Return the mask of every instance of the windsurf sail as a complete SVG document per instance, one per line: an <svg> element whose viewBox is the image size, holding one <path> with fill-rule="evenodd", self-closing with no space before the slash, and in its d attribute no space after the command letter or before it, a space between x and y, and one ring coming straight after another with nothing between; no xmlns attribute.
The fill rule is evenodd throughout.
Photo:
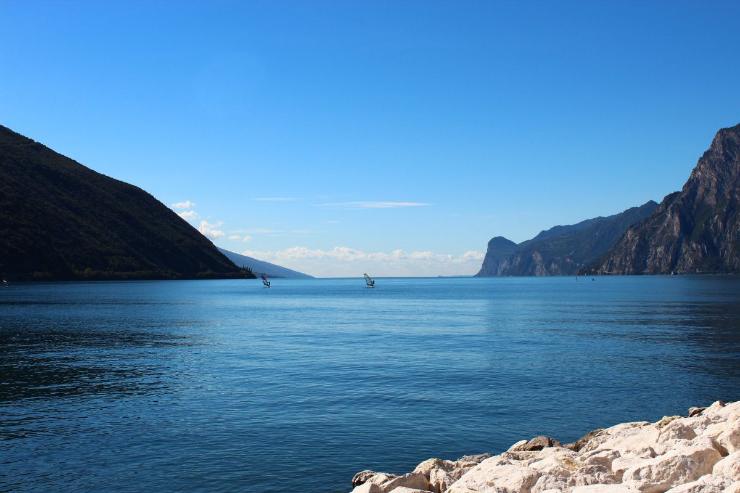
<svg viewBox="0 0 740 493"><path fill-rule="evenodd" d="M269 288L270 286L270 282L266 275L265 274L261 274L262 284L263 282L264 287Z"/></svg>
<svg viewBox="0 0 740 493"><path fill-rule="evenodd" d="M365 272L364 277L366 283L366 287L371 288L373 288L375 285L375 281L366 273Z"/></svg>

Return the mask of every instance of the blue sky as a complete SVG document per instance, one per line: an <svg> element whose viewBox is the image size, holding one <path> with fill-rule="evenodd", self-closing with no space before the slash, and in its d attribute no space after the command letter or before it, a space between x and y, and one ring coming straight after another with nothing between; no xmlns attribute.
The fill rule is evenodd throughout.
<svg viewBox="0 0 740 493"><path fill-rule="evenodd" d="M318 275L352 275L367 270L379 275L467 274L476 271L488 239L500 234L518 242L554 225L615 213L679 189L718 128L740 123L740 64L738 60L740 6L739 2L465 2L360 1L52 2L0 0L0 122L101 172L142 187L169 205L190 201L196 205L178 209L222 247L252 254Z"/></svg>

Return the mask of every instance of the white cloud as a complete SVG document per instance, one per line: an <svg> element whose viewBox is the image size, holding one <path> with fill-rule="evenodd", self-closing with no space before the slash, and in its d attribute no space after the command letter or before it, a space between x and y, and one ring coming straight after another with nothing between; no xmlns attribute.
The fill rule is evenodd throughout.
<svg viewBox="0 0 740 493"><path fill-rule="evenodd" d="M241 240L242 237L240 235L236 234L231 234L233 235L229 235L228 238L230 240L237 241Z"/></svg>
<svg viewBox="0 0 740 493"><path fill-rule="evenodd" d="M318 205L324 207L333 207L355 209L385 209L398 208L421 207L431 206L431 204L422 202L400 201L352 201L348 202L323 203Z"/></svg>
<svg viewBox="0 0 740 493"><path fill-rule="evenodd" d="M184 200L186 201L179 202L172 204L172 208L180 210L185 209L190 209L194 208L196 204L193 202L189 200Z"/></svg>
<svg viewBox="0 0 740 493"><path fill-rule="evenodd" d="M252 240L252 236L248 235L244 235L242 239L242 241L246 243Z"/></svg>
<svg viewBox="0 0 740 493"><path fill-rule="evenodd" d="M198 215L194 210L188 210L177 213L180 217L188 221L197 219Z"/></svg>
<svg viewBox="0 0 740 493"><path fill-rule="evenodd" d="M265 202L293 202L298 200L297 198L291 197L258 197L253 199L254 201Z"/></svg>
<svg viewBox="0 0 740 493"><path fill-rule="evenodd" d="M398 249L387 252L369 252L348 247L340 246L327 250L298 246L276 251L262 251L246 250L244 254L318 276L333 277L348 277L360 275L365 271L377 276L426 276L449 275L472 275L479 270L484 254L478 251L468 251L460 255L442 254L429 251L406 251Z"/></svg>
<svg viewBox="0 0 740 493"><path fill-rule="evenodd" d="M205 236L213 240L223 237L225 234L222 230L218 229L222 226L222 222L210 223L206 220L202 220L198 227L199 232Z"/></svg>

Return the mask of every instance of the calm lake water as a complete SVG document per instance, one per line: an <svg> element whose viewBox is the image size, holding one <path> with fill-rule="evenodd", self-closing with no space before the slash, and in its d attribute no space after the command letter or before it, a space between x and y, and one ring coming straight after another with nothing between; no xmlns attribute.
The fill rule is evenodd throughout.
<svg viewBox="0 0 740 493"><path fill-rule="evenodd" d="M592 282L570 278L437 279L379 279L376 290L365 289L362 280L274 280L272 289L263 289L258 281L215 281L19 284L0 289L0 491L347 492L353 473L366 468L404 472L431 455L454 459L464 454L501 451L517 440L542 433L569 441L594 428L628 420L655 419L719 399L740 400L740 277L604 277Z"/></svg>

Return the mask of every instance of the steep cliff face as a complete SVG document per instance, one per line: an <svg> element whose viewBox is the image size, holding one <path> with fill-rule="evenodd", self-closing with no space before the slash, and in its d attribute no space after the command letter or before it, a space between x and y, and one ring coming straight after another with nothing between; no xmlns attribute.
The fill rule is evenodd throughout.
<svg viewBox="0 0 740 493"><path fill-rule="evenodd" d="M605 254L630 226L650 216L657 206L656 202L650 201L639 207L634 207L615 215L585 220L574 225L556 226L540 233L536 237L518 244L501 237L494 238L489 242L487 252L481 269L477 276L528 276L573 275Z"/></svg>
<svg viewBox="0 0 740 493"><path fill-rule="evenodd" d="M12 279L123 279L221 277L246 277L248 273L242 272L206 238L166 206L141 189L98 173L32 140L0 126L0 276Z"/></svg>
<svg viewBox="0 0 740 493"><path fill-rule="evenodd" d="M738 215L738 200L740 193L740 125L719 130L710 147L699 160L682 190L666 196L658 208L650 218L642 223L629 228L607 255L590 269L598 273L625 274L711 273L740 273L740 219Z"/></svg>

